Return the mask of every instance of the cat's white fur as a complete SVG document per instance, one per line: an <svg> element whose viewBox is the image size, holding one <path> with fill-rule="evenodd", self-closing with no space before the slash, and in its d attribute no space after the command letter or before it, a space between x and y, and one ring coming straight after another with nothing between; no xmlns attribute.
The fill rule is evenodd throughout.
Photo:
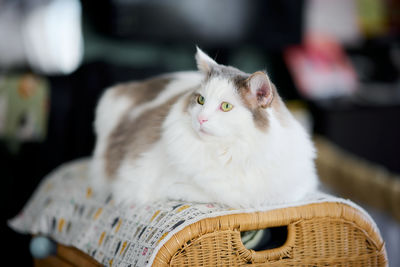
<svg viewBox="0 0 400 267"><path fill-rule="evenodd" d="M114 197L119 201L129 201L140 203L165 199L176 199L199 202L215 202L234 207L260 207L265 205L295 201L316 188L317 180L314 164L315 151L308 135L302 127L289 112L284 112L284 123L279 117L283 115L271 108L264 109L268 114L268 128L265 132L255 126L253 116L243 104L238 94L232 88L233 84L222 77L215 77L196 91L205 97L206 101L204 105L197 104L190 107L188 112L184 112L186 95L192 94L192 86L199 85L204 77L203 72L183 72L174 74L174 79L161 94L153 100L135 108L130 107L129 101L122 96L114 94L112 89L106 92L99 103L96 115L95 127L98 138L91 167L93 183L100 187L111 185ZM188 91L174 104L163 123L161 138L138 158L124 157L112 183L104 174L104 155L107 139L119 120L128 109L132 118L136 117L150 109L156 107L176 95ZM208 64L217 64L199 50L196 58L201 71L207 71ZM232 104L234 108L227 113L218 109L223 100ZM199 115L209 120L201 126L198 120Z"/></svg>

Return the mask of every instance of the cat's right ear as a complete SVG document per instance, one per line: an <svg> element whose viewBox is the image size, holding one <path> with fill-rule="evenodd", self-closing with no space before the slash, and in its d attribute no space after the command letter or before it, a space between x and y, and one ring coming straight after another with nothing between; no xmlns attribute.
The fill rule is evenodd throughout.
<svg viewBox="0 0 400 267"><path fill-rule="evenodd" d="M197 49L196 56L195 55L198 69L204 73L210 73L212 69L213 66L218 65L217 63L206 54L198 47L196 45L196 51Z"/></svg>
<svg viewBox="0 0 400 267"><path fill-rule="evenodd" d="M266 73L259 71L252 74L247 80L248 88L249 88L249 92L247 97L249 102L255 107L257 106L263 108L267 108L272 102L274 96L270 80Z"/></svg>

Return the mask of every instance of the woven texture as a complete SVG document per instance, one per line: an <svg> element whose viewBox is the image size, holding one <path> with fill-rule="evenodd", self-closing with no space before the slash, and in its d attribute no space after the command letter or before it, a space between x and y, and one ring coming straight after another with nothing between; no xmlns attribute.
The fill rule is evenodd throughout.
<svg viewBox="0 0 400 267"><path fill-rule="evenodd" d="M167 242L157 255L154 266L306 266L387 266L387 260L384 245L379 235L366 218L354 208L338 203L321 203L292 208L288 208L262 213L230 215L217 218L210 218L189 226L177 234ZM288 225L288 238L284 245L279 248L256 252L245 248L241 242L240 231L255 229L262 229L267 227Z"/></svg>

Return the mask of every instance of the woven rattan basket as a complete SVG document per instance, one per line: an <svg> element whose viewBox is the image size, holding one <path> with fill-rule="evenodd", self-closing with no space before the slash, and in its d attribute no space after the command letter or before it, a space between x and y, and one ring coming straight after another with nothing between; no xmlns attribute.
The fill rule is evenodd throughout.
<svg viewBox="0 0 400 267"><path fill-rule="evenodd" d="M296 266L387 266L387 257L383 241L378 231L368 217L356 208L340 203L317 203L298 207L292 207L263 212L229 215L201 220L188 226L170 238L156 255L152 266ZM241 240L240 231L270 228L276 226L287 226L287 240L281 247L262 251L254 251L245 248ZM86 255L75 249L60 246L57 257L43 260L36 260L36 266L94 266L98 265Z"/></svg>

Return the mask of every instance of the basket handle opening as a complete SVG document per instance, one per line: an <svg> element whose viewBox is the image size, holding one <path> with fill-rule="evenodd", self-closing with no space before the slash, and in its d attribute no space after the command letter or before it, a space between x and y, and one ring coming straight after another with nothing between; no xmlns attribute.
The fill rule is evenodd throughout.
<svg viewBox="0 0 400 267"><path fill-rule="evenodd" d="M287 242L288 234L288 226L278 226L276 227L271 227L259 230L247 231L241 232L241 239L243 244L245 248L250 249L256 252L261 251L278 248L283 246Z"/></svg>
<svg viewBox="0 0 400 267"><path fill-rule="evenodd" d="M294 225L291 223L287 225L275 225L257 230L249 231L240 231L240 241L239 247L241 247L239 255L247 262L262 263L271 260L277 260L292 257L292 253L296 236Z"/></svg>

